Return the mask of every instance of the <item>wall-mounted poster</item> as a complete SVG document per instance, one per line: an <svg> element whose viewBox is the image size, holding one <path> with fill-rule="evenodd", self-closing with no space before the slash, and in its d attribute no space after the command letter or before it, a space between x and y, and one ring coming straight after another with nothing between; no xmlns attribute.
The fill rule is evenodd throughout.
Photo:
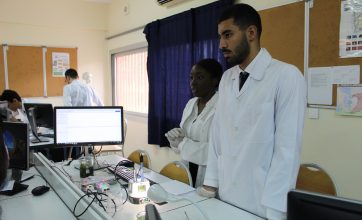
<svg viewBox="0 0 362 220"><path fill-rule="evenodd" d="M52 52L52 76L55 77L64 77L64 74L66 70L70 68L70 57L69 53Z"/></svg>
<svg viewBox="0 0 362 220"><path fill-rule="evenodd" d="M340 32L340 51L339 53L340 57L362 57L362 0L343 0L341 3L341 9Z"/></svg>
<svg viewBox="0 0 362 220"><path fill-rule="evenodd" d="M336 113L340 115L345 115L362 116L362 84L357 84L359 85L338 85L337 90L337 100Z"/></svg>

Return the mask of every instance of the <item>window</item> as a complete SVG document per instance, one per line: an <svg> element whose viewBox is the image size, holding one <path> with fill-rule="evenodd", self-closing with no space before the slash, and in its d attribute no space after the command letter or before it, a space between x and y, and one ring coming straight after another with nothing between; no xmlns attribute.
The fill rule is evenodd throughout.
<svg viewBox="0 0 362 220"><path fill-rule="evenodd" d="M119 53L112 55L113 68L114 90L113 89L114 100L114 104L117 105L123 106L124 110L130 112L142 113L147 114L148 112L148 92L149 90L146 63L147 63L147 48L142 48L140 49Z"/></svg>

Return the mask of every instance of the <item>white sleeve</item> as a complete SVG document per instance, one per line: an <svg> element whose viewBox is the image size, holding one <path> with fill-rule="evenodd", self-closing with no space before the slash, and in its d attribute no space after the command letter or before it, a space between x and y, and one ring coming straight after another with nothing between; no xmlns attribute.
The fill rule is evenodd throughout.
<svg viewBox="0 0 362 220"><path fill-rule="evenodd" d="M90 89L92 93L92 101L98 106L102 106L104 105L100 98L99 97L95 92L93 88L90 87Z"/></svg>
<svg viewBox="0 0 362 220"><path fill-rule="evenodd" d="M218 145L220 144L219 139L219 120L222 119L222 108L224 107L219 105L220 101L220 95L219 93L219 98L216 104L216 109L214 115L213 121L212 121L209 133L208 159L205 176L204 183L204 185L210 186L218 188L219 184L218 173L218 158L220 153L218 153Z"/></svg>
<svg viewBox="0 0 362 220"><path fill-rule="evenodd" d="M206 164L208 152L208 142L203 142L195 141L187 137L184 137L178 148L180 149L182 155L183 155L191 162L195 163L199 165L208 165Z"/></svg>
<svg viewBox="0 0 362 220"><path fill-rule="evenodd" d="M306 91L304 78L300 72L295 67L284 70L288 72L288 74L284 74L284 79L279 82L278 90L276 95L275 108L275 128L274 151L270 167L262 194L262 204L277 211L286 212L287 198L287 194L290 189L295 187L295 184L300 162L300 152L302 136L302 132L304 123L304 116L306 105Z"/></svg>
<svg viewBox="0 0 362 220"><path fill-rule="evenodd" d="M72 106L71 100L71 96L70 92L71 94L70 87L68 86L64 86L63 91L63 98L64 106Z"/></svg>

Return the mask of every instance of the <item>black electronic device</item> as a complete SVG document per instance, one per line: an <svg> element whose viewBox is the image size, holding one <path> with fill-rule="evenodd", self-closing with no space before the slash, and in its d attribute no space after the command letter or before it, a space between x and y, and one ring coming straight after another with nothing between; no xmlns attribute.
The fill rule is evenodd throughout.
<svg viewBox="0 0 362 220"><path fill-rule="evenodd" d="M111 166L107 167L108 170L116 175L126 182L128 183L130 180L134 178L135 174L134 168L126 167L122 165L117 165L119 166Z"/></svg>
<svg viewBox="0 0 362 220"><path fill-rule="evenodd" d="M319 220L323 219L334 220L362 220L362 202L354 200L338 197L325 195L297 190L293 190L288 193L287 212L287 220Z"/></svg>
<svg viewBox="0 0 362 220"><path fill-rule="evenodd" d="M26 123L14 122L2 122L1 129L2 138L4 143L8 150L10 162L9 160L9 168L24 170L29 170L29 143L28 126Z"/></svg>
<svg viewBox="0 0 362 220"><path fill-rule="evenodd" d="M32 189L32 191L31 191L34 196L39 196L43 194L48 191L49 191L50 187L43 185L39 186L38 186Z"/></svg>
<svg viewBox="0 0 362 220"><path fill-rule="evenodd" d="M53 129L53 108L52 104L48 103L23 103L25 111L29 119L29 109L33 108L35 119L36 125L39 127L44 127L48 128Z"/></svg>
<svg viewBox="0 0 362 220"><path fill-rule="evenodd" d="M159 213L156 207L154 206L156 205L151 204L147 204L145 207L145 212L146 212L145 216L145 220L161 220L160 214Z"/></svg>
<svg viewBox="0 0 362 220"><path fill-rule="evenodd" d="M50 142L49 141L48 139L40 138L38 134L38 126L36 120L36 111L35 107L31 107L29 108L28 108L26 112L27 112L27 116L29 123L30 126L32 131L33 137L31 140L32 143L46 142Z"/></svg>
<svg viewBox="0 0 362 220"><path fill-rule="evenodd" d="M54 143L59 146L86 146L123 144L124 140L123 127L123 107L119 106L90 106L86 107L54 107Z"/></svg>

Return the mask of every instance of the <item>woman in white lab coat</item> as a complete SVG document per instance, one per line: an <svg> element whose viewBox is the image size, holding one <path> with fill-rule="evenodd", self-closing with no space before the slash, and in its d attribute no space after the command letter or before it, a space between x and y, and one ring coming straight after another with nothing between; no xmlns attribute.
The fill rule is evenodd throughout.
<svg viewBox="0 0 362 220"><path fill-rule="evenodd" d="M195 97L189 100L184 109L180 126L180 128L174 128L165 134L170 143L171 148L176 152L181 154L181 157L189 168L193 181L193 185L197 187L203 184L208 156L208 146L209 130L215 109L215 105L218 97L217 90L222 74L222 67L215 59L203 59L194 65L191 70L190 79L190 85L192 92Z"/></svg>

